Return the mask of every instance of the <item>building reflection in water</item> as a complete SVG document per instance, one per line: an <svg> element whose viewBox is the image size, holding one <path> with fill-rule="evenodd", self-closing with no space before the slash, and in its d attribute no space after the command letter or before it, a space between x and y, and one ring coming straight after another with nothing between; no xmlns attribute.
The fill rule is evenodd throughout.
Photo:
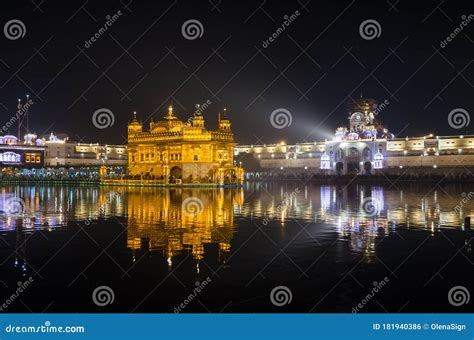
<svg viewBox="0 0 474 340"><path fill-rule="evenodd" d="M464 216L473 218L472 209L474 202L469 201L460 205L462 188L451 186L435 190L420 190L415 186L400 190L380 186L358 185L345 186L323 185L309 185L302 187L272 183L252 183L238 189L159 189L155 188L39 187L6 186L0 188L0 232L17 231L17 246L27 246L23 240L25 234L38 230L51 231L65 225L93 225L98 218L121 218L127 221L127 247L134 255L140 250L160 251L171 267L175 255L188 252L198 261L205 256L205 245L216 244L222 262L230 250L234 229L234 219L239 216L246 227L254 228L254 223L271 228L279 225L283 234L292 220L316 223L312 231L331 239L335 231L339 240L345 240L349 243L351 251L370 255L374 253L377 240L401 228L430 230L434 235L439 228L462 228ZM6 210L12 201L19 201L23 214L7 214ZM363 207L368 197L375 202L376 214L366 211ZM23 249L17 249L18 260L17 265L21 267ZM314 235L307 235L304 245L314 241ZM190 208L184 205L191 202Z"/></svg>
<svg viewBox="0 0 474 340"><path fill-rule="evenodd" d="M193 258L199 260L203 258L206 244L217 244L219 253L219 258L222 262L230 250L234 227L234 212L244 200L243 189L176 189L138 188L102 188L80 187L75 188L55 187L24 187L13 186L3 187L0 193L0 232L16 232L15 252L17 256L15 266L26 268L26 261L23 255L28 242L24 242L27 234L36 231L49 232L69 224L83 226L98 224L98 218L124 217L127 223L127 247L134 253L139 250L161 251L171 267L173 257L181 253L188 252L192 254ZM12 208L12 202L19 205Z"/></svg>
<svg viewBox="0 0 474 340"><path fill-rule="evenodd" d="M111 200L110 190L104 190L94 187L48 187L6 186L0 188L0 231L16 230L18 227L26 232L37 230L48 230L67 225L68 222L84 222L94 220L100 217L123 216L125 207L122 201L124 196L114 195Z"/></svg>
<svg viewBox="0 0 474 340"><path fill-rule="evenodd" d="M100 217L107 218L111 216L124 216L124 207L121 197L117 195L110 196L110 192L90 187L47 187L5 186L0 188L0 234L8 232L15 232L14 251L14 267L19 269L25 277L28 268L27 251L29 234L37 231L46 232L51 232L61 227L65 227L70 222L80 226L89 225ZM43 238L48 239L44 233Z"/></svg>
<svg viewBox="0 0 474 340"><path fill-rule="evenodd" d="M128 220L127 237L127 247L133 250L144 249L152 251L161 251L171 267L173 256L185 252L190 252L194 259L201 260L204 255L204 245L209 244L217 244L221 262L230 250L234 227L234 209L241 205L244 197L242 189L184 189L162 190L142 188L127 189L127 216Z"/></svg>
<svg viewBox="0 0 474 340"><path fill-rule="evenodd" d="M369 256L374 253L377 240L401 228L430 230L433 234L441 227L445 228L462 229L464 217L469 216L474 217L472 210L474 202L468 202L459 207L460 201L463 197L458 189L454 187L430 191L426 186L423 191L416 187L407 188L403 190L391 189L381 186L362 185L340 186L328 185L304 187L283 210L276 210L285 194L295 190L290 188L275 190L273 184L269 184L265 187L255 184L253 190L277 192L277 195L254 195L255 199L249 201L241 208L240 214L253 218L273 218L277 220L283 216L288 220L296 219L315 223L321 227L333 227L320 232L328 234L330 230L336 231L340 240L345 240L349 242L351 251L364 254ZM368 208L366 202L370 202ZM279 225L284 226L283 222Z"/></svg>

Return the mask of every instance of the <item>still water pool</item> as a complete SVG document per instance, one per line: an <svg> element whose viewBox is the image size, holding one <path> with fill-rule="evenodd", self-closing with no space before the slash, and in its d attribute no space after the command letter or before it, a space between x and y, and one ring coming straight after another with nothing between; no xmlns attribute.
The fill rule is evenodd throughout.
<svg viewBox="0 0 474 340"><path fill-rule="evenodd" d="M464 217L474 217L474 186L419 184L376 185L326 185L296 182L248 183L241 189L186 189L0 186L0 302L3 312L351 312L472 312L472 303L453 306L447 294L453 287L464 286L472 293L473 257L469 241L473 235L463 228Z"/></svg>

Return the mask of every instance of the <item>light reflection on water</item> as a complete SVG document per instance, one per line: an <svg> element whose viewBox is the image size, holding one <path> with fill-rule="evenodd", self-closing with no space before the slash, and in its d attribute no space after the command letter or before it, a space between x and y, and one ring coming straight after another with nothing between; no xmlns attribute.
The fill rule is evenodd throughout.
<svg viewBox="0 0 474 340"><path fill-rule="evenodd" d="M372 217L380 224L406 225L408 227L422 228L461 227L464 217L472 215L473 202L469 201L457 210L455 208L463 197L460 191L435 190L431 191L428 186L425 190L419 191L415 188L402 190L388 189L382 186L365 187L356 185L348 188L343 186L323 186L305 186L303 190L295 196L288 208L276 215L276 208L284 198L284 192L291 192L291 188L272 196L272 190L262 189L258 191L259 195L247 201L240 211L244 216L257 217L268 215L272 218L283 221L282 216L286 220L296 219L304 221L328 224L342 227L347 224L354 226L365 223ZM369 197L377 202L378 213L374 216L365 211L362 206L364 199Z"/></svg>
<svg viewBox="0 0 474 340"><path fill-rule="evenodd" d="M115 215L123 217L124 207L119 196L115 202L107 202L108 195L109 191L96 188L90 188L80 187L76 188L60 187L37 187L15 186L5 186L0 188L0 211L1 215L0 224L0 230L15 230L16 226L21 226L23 230L27 231L42 230L51 230L66 225L70 222L83 222L88 219L97 219L101 214L107 217ZM101 205L106 208L105 214L99 210ZM16 209L11 206L16 204Z"/></svg>
<svg viewBox="0 0 474 340"><path fill-rule="evenodd" d="M199 260L203 258L205 244L214 244L218 245L219 254L223 256L229 252L234 229L234 210L243 203L244 196L243 189L194 189L160 190L143 188L145 189L130 189L126 191L128 229L127 230L127 244L129 249L135 250L143 248L162 251L164 256L170 260L173 256L184 251L190 251L194 258Z"/></svg>
<svg viewBox="0 0 474 340"><path fill-rule="evenodd" d="M0 232L20 230L27 233L37 230L52 231L70 224L100 226L99 218L116 219L127 226L127 248L133 251L141 249L161 252L171 266L173 256L185 252L191 253L195 259L202 259L205 254L204 245L209 244L217 245L220 257L225 258L232 249L232 240L235 232L242 226L253 228L282 228L281 233L296 223L303 225L315 223L324 237L335 233L340 240L349 242L351 251L368 254L375 252L375 240L402 228L406 230L428 230L434 232L441 228L462 229L463 219L467 216L474 217L470 200L462 204L461 188L455 185L432 189L430 185L407 186L400 190L383 186L353 185L349 186L319 185L311 184L303 186L297 184L247 184L239 189L155 189L151 188L43 187L5 186L0 188ZM307 233L303 239L295 242L295 247L304 247L315 243L314 235ZM8 212L8 206L12 200L21 202L22 214ZM368 197L375 203L376 213L364 211L363 204ZM191 211L183 204L191 199L196 204Z"/></svg>

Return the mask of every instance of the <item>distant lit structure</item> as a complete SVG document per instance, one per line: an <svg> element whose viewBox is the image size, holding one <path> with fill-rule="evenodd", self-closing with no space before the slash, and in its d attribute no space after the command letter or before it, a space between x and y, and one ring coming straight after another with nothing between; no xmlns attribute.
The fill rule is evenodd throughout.
<svg viewBox="0 0 474 340"><path fill-rule="evenodd" d="M0 136L0 164L3 166L2 171L2 175L10 173L13 168L38 168L44 166L44 147L35 134L30 133L29 128L29 114L30 108L33 102L27 94L26 101L22 102L21 99L18 99L16 114L8 120L3 128L3 130L13 127L16 122L17 126L17 136L9 134ZM23 132L24 141L22 141L22 134Z"/></svg>
<svg viewBox="0 0 474 340"><path fill-rule="evenodd" d="M0 164L3 166L2 173L5 173L10 167L24 167L35 168L42 167L44 163L44 154L45 148L41 144L37 145L36 143L18 143L18 137L11 135L0 136Z"/></svg>
<svg viewBox="0 0 474 340"><path fill-rule="evenodd" d="M244 154L252 154L257 161L262 171L273 169L280 169L280 173L293 173L298 172L328 174L372 174L381 173L410 174L437 173L441 174L449 167L453 175L467 172L469 167L474 167L474 135L464 136L435 136L431 134L427 136L406 138L397 138L377 121L375 117L380 110L374 100L361 98L353 103L348 116L349 126L337 128L333 140L327 140L323 142L303 143L288 145L284 143L264 145L239 145L234 148L235 157Z"/></svg>
<svg viewBox="0 0 474 340"><path fill-rule="evenodd" d="M70 141L66 135L57 135L53 133L40 139L35 133L27 133L22 136L24 140L20 143L18 137L11 135L0 136L0 163L3 167L2 176L9 176L20 175L37 177L62 176L74 177L79 175L93 178L98 176L100 167L105 166L106 170L113 178L125 173L127 164L127 147L123 145L103 145L96 143L81 143Z"/></svg>
<svg viewBox="0 0 474 340"><path fill-rule="evenodd" d="M80 176L95 177L101 172L114 177L124 174L127 163L127 147L123 145L106 145L71 142L66 135L56 135L52 133L42 138L35 133L31 132L29 127L30 111L34 103L27 94L25 102L18 98L17 110L13 116L6 122L2 130L7 135L0 135L0 164L3 165L2 176L48 177L52 176L69 177ZM13 129L16 123L17 137L8 132Z"/></svg>
<svg viewBox="0 0 474 340"><path fill-rule="evenodd" d="M52 133L48 136L43 138L42 141L46 148L45 159L45 166L93 166L98 167L104 164L111 166L121 166L125 167L127 164L127 147L124 145L112 145L93 143L80 143L72 141L65 135L56 135Z"/></svg>
<svg viewBox="0 0 474 340"><path fill-rule="evenodd" d="M243 179L243 169L235 164L233 158L234 136L231 129L231 124L225 111L223 115L219 114L218 129L209 131L205 126L205 121L201 112L197 111L189 122L182 122L174 113L171 105L161 121L156 122L152 120L149 124L149 130L144 130L142 123L138 121L135 112L133 119L128 126L128 174L137 178L158 181L165 183L206 183L223 185L228 184L241 184Z"/></svg>

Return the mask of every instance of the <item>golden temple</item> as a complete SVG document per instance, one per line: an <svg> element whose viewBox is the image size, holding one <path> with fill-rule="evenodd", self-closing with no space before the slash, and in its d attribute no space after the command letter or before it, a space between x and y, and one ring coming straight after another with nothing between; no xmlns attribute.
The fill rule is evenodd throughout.
<svg viewBox="0 0 474 340"><path fill-rule="evenodd" d="M243 169L235 164L233 149L235 145L230 121L225 110L223 114L219 113L218 128L214 130L208 130L205 126L205 120L201 112L197 111L187 122L183 122L174 113L171 105L161 121L155 122L151 120L148 130L144 130L142 122L138 120L135 112L133 119L128 125L128 173L132 180L149 181L164 184L184 184L237 185L242 184L244 175Z"/></svg>

